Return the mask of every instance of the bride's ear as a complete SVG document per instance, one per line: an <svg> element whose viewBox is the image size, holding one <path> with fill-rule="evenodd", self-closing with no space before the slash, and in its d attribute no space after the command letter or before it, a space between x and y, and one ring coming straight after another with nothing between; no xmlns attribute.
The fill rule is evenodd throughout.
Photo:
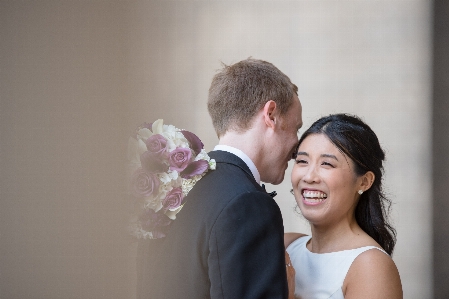
<svg viewBox="0 0 449 299"><path fill-rule="evenodd" d="M269 127L273 129L274 129L277 121L277 117L276 104L274 101L271 100L267 102L266 103L263 108L263 116L265 124Z"/></svg>
<svg viewBox="0 0 449 299"><path fill-rule="evenodd" d="M365 173L361 178L360 190L361 190L364 192L368 190L372 185L375 179L375 174L371 171L369 171Z"/></svg>

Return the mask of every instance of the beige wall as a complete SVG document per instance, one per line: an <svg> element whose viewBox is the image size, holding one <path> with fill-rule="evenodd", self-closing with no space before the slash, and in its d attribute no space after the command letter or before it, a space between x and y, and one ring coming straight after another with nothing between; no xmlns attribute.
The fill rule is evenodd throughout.
<svg viewBox="0 0 449 299"><path fill-rule="evenodd" d="M126 44L123 16L126 6L121 3L64 1L0 1L1 62L0 67L1 132L0 150L0 298L127 298L129 293L127 283L127 240L123 237L125 201L123 197L123 158L125 154L127 132L124 112L126 108L126 63L123 49Z"/></svg>
<svg viewBox="0 0 449 299"><path fill-rule="evenodd" d="M393 201L392 218L398 233L398 241L394 256L402 278L406 298L432 298L430 174L430 2L426 1L202 1L56 1L4 1L0 3L1 25L0 105L1 121L1 201L0 252L1 268L0 297L11 298L125 298L133 296L133 249L122 236L126 206L122 168L127 136L139 123L160 118L178 127L191 130L199 135L209 151L217 142L206 108L207 92L211 78L222 62L233 63L250 56L271 61L287 74L299 86L299 96L303 104L305 128L322 115L337 112L346 112L361 115L377 133L387 153L385 188ZM289 192L290 184L288 174L284 183L268 190L276 189L287 231L309 232L308 224L293 212L294 200Z"/></svg>

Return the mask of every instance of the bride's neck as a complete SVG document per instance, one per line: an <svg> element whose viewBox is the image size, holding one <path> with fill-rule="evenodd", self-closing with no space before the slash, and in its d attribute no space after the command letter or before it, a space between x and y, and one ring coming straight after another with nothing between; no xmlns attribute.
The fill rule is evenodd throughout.
<svg viewBox="0 0 449 299"><path fill-rule="evenodd" d="M318 226L312 225L311 228L312 234L312 238L310 242L307 246L309 250L315 253L325 253L339 251L349 249L351 248L355 237L363 233L363 231L356 222L352 223L341 223L338 225Z"/></svg>

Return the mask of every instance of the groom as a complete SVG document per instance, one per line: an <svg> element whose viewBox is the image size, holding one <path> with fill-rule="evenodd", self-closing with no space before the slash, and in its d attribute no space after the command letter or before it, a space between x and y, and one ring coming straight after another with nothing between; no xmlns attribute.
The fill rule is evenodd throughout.
<svg viewBox="0 0 449 299"><path fill-rule="evenodd" d="M210 172L198 182L190 192L186 203L164 239L148 240L139 245L139 257L141 261L138 285L138 298L167 299L231 298L238 299L265 298L287 298L287 283L283 239L283 221L279 207L270 195L261 187L260 181L279 185L283 180L287 165L298 142L297 132L302 124L302 109L297 94L297 88L287 76L270 63L254 59L247 59L225 67L214 76L209 92L208 109L220 143L208 155L217 161L216 170Z"/></svg>

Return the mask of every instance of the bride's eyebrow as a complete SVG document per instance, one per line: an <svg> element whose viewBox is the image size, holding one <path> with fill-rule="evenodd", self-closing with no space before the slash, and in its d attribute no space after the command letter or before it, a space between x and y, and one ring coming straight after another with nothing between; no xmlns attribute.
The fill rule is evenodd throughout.
<svg viewBox="0 0 449 299"><path fill-rule="evenodd" d="M339 161L335 155L327 154L322 154L321 157L331 158L336 160Z"/></svg>
<svg viewBox="0 0 449 299"><path fill-rule="evenodd" d="M335 155L329 154L322 154L321 157L327 158L331 158L337 160L335 161L339 161ZM301 156L300 155L304 156L308 156L310 155L306 152L297 152L297 156Z"/></svg>

